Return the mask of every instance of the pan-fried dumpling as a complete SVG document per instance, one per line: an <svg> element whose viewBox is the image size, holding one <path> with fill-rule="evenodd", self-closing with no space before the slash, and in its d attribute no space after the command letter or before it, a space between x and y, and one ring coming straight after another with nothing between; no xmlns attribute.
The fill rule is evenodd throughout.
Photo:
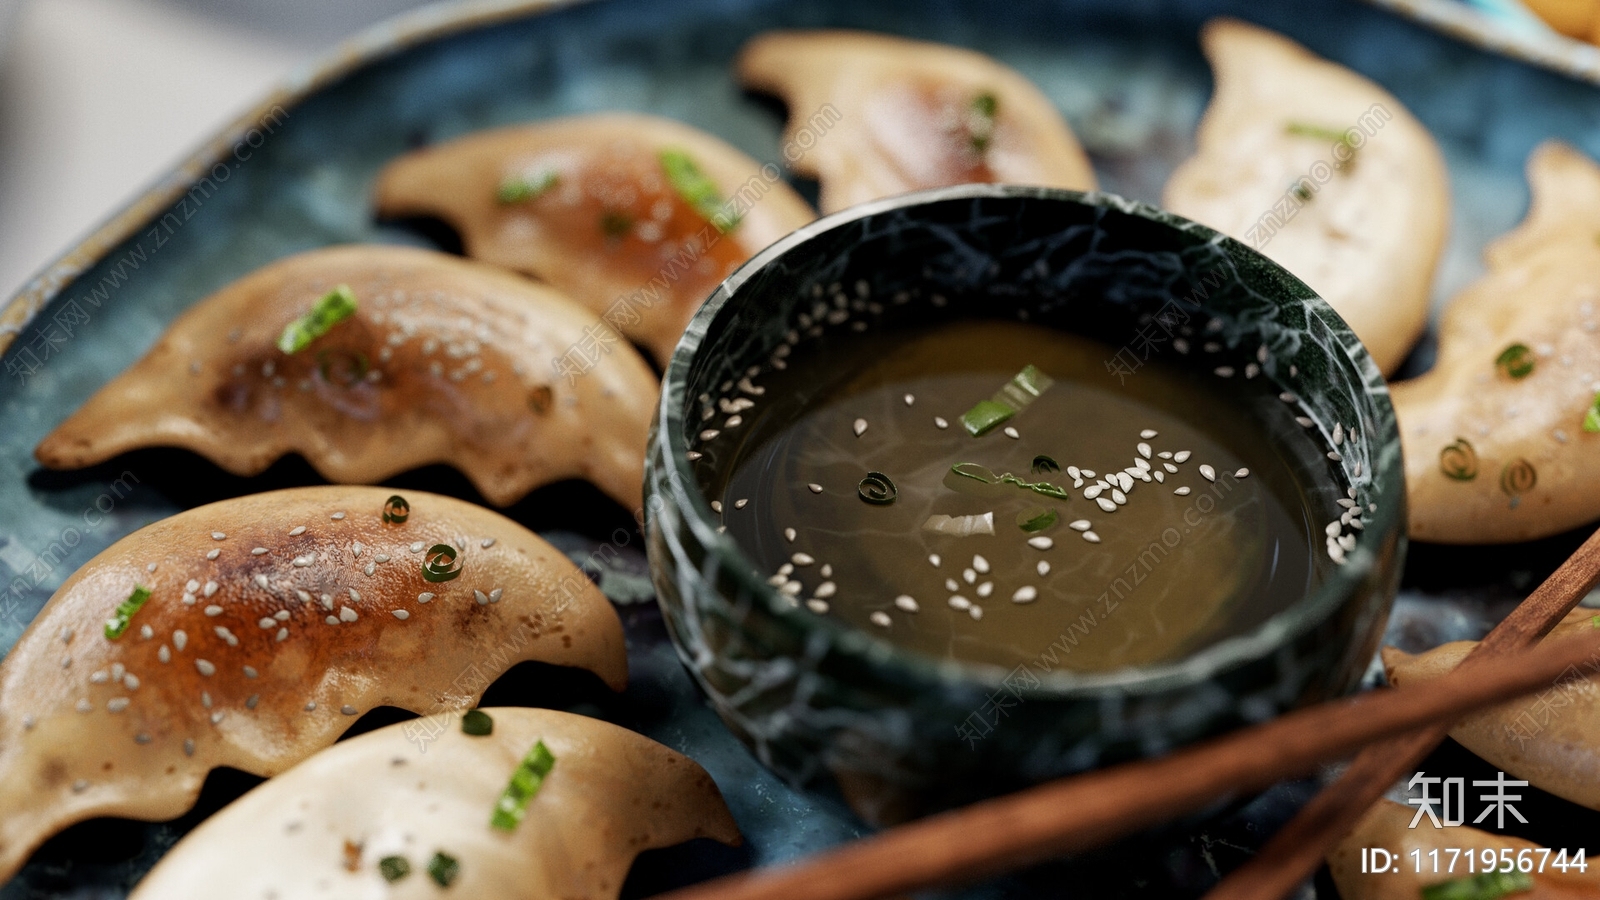
<svg viewBox="0 0 1600 900"><path fill-rule="evenodd" d="M773 32L756 37L741 52L737 65L738 78L748 87L781 96L790 110L786 136L793 169L821 181L821 209L827 214L866 201L915 190L972 182L1008 182L1084 190L1095 188L1095 178L1086 155L1053 103L1026 77L985 55L963 48L865 32L824 30Z"/></svg>
<svg viewBox="0 0 1600 900"><path fill-rule="evenodd" d="M616 898L636 854L703 836L736 845L740 835L714 782L695 761L631 731L596 719L550 710L493 707L473 714L490 734L465 734L459 716L441 717L443 729L422 753L409 742L403 726L390 726L333 746L259 787L218 813L173 847L132 893L133 900L212 900L223 883L231 896L280 898L398 896L545 900L549 898ZM527 772L537 788L518 792L517 815L500 813L514 775Z"/></svg>
<svg viewBox="0 0 1600 900"><path fill-rule="evenodd" d="M713 136L673 120L638 114L609 113L573 117L480 132L407 154L388 165L377 179L374 202L381 217L435 216L459 231L467 256L534 276L574 297L665 365L692 315L725 277L754 253L814 218L812 209L780 179L778 168L761 164Z"/></svg>
<svg viewBox="0 0 1600 900"><path fill-rule="evenodd" d="M1588 679L1567 680L1537 694L1462 719L1451 731L1452 738L1500 769L1549 792L1592 809L1600 809L1600 686ZM1384 648L1383 659L1390 681L1395 684L1430 681L1451 672L1477 645L1474 641L1451 642L1415 657L1393 648ZM1548 642L1595 632L1600 620L1595 610L1575 609L1547 638Z"/></svg>
<svg viewBox="0 0 1600 900"><path fill-rule="evenodd" d="M1436 366L1421 377L1391 386L1405 454L1410 536L1417 540L1460 544L1523 541L1559 533L1600 516L1600 333L1600 166L1566 145L1551 143L1538 148L1528 164L1534 202L1521 226L1492 244L1484 254L1489 272L1454 298L1441 319Z"/></svg>
<svg viewBox="0 0 1600 900"><path fill-rule="evenodd" d="M0 882L11 876L40 841L69 824L99 815L164 820L190 808L209 770L224 765L259 775L274 775L332 743L364 712L381 705L428 713L469 707L501 673L525 659L589 669L618 691L627 683L626 655L620 621L607 600L563 554L506 517L459 500L413 491L399 499L376 487L323 486L270 492L202 506L153 524L113 544L66 580L0 665Z"/></svg>
<svg viewBox="0 0 1600 900"><path fill-rule="evenodd" d="M179 317L146 356L100 391L40 443L35 456L50 468L81 468L146 445L190 448L237 475L256 475L285 453L298 452L332 482L369 484L422 465L445 463L458 467L492 504L507 506L538 486L564 478L586 478L631 510L641 504L644 451L657 385L645 361L607 326L554 291L494 268L415 248L363 245L310 251L273 263L218 291Z"/></svg>
<svg viewBox="0 0 1600 900"><path fill-rule="evenodd" d="M1326 299L1361 339L1384 374L1396 370L1427 324L1433 275L1447 235L1450 198L1444 161L1431 135L1392 95L1362 76L1316 56L1278 34L1234 20L1220 19L1206 25L1201 42L1215 72L1216 91L1197 131L1197 154L1179 167L1165 188L1165 207L1248 243L1288 269Z"/></svg>

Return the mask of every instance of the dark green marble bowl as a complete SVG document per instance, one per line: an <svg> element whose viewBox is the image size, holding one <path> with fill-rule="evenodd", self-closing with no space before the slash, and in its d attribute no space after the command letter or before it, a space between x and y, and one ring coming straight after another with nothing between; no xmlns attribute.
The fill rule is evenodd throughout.
<svg viewBox="0 0 1600 900"><path fill-rule="evenodd" d="M1151 755L1354 689L1376 648L1398 583L1405 517L1400 444L1385 382L1346 324L1305 285L1257 252L1195 223L1113 196L1007 186L968 185L877 201L822 219L767 248L725 281L693 320L667 368L647 469L647 543L654 580L680 657L726 723L764 763L795 783L837 792L868 821L887 823L1099 765ZM1318 588L1248 632L1216 642L1177 662L1092 674L1066 672L1048 653L1012 671L924 657L785 601L719 526L704 490L730 461L729 443L702 436L728 418L716 405L781 361L794 341L897 316L1026 318L1122 346L1152 323L1173 330L1169 339L1218 344L1216 364L1261 365L1262 374L1299 395L1331 451L1334 422L1355 433L1329 459L1314 505L1332 507L1346 493L1335 472L1356 489L1367 527ZM842 290L850 298L842 316L829 300ZM934 295L967 298L961 308Z"/></svg>

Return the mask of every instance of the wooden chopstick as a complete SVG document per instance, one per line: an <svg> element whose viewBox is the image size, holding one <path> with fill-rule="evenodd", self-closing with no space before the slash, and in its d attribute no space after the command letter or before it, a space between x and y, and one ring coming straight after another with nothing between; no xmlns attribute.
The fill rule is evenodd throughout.
<svg viewBox="0 0 1600 900"><path fill-rule="evenodd" d="M1203 900L1280 900L1294 891L1319 868L1326 856L1391 785L1411 774L1448 734L1449 723L1442 723L1373 744L1362 751L1337 781L1320 792L1254 856L1209 891ZM1596 531L1589 539L1511 613L1463 660L1460 669L1474 668L1485 661L1533 645L1559 623L1600 579L1600 531Z"/></svg>
<svg viewBox="0 0 1600 900"><path fill-rule="evenodd" d="M1255 793L1281 780L1309 772L1319 764L1346 757L1375 740L1436 723L1450 722L1465 714L1537 690L1583 662L1600 662L1599 633L1491 660L1424 684L1381 690L1296 711L1266 723L1229 734L1158 759L1135 762L1045 784L898 827L790 865L736 874L662 895L662 900L867 900L941 884L968 881L1055 856L1089 849L1204 807L1220 798Z"/></svg>

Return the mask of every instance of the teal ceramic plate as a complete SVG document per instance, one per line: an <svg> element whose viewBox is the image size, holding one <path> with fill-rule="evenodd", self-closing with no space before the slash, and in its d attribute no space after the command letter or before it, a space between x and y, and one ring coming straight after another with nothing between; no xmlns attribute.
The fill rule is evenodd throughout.
<svg viewBox="0 0 1600 900"><path fill-rule="evenodd" d="M0 314L0 649L8 648L62 580L95 553L146 522L222 497L317 480L303 461L288 459L255 479L232 478L188 454L148 450L78 474L41 472L30 451L56 423L144 352L178 313L203 295L271 260L299 250L344 241L428 242L424 236L373 222L368 187L382 163L409 148L491 126L583 111L623 109L662 113L710 130L763 161L779 162L780 114L770 103L741 93L728 67L742 41L770 27L827 25L866 28L971 46L1015 65L1053 97L1090 150L1104 189L1153 203L1172 168L1187 154L1211 81L1195 40L1201 22L1214 14L1233 14L1279 30L1385 84L1435 133L1450 164L1456 206L1452 242L1437 285L1443 298L1478 272L1481 246L1516 222L1527 205L1522 163L1538 141L1560 137L1600 156L1600 90L1463 44L1354 0L1305 0L1292 6L1232 0L1086 0L998 5L974 0L678 0L601 0L570 5L499 2L434 8L366 33L247 115L37 277ZM698 758L717 779L749 841L739 852L695 845L645 856L627 888L632 896L715 872L790 859L855 836L864 830L835 803L792 792L759 765L704 706L665 638L629 516L587 487L565 484L540 491L508 512L582 559L596 559L601 586L620 604L629 632L634 681L625 695L610 698L559 672L519 670L495 685L487 702L553 706L598 715L634 728ZM1052 867L966 890L970 897L1054 896L1066 882L1097 896L1193 896L1251 851L1312 787L1291 783L1206 830L1131 844L1068 868ZM1571 535L1533 545L1466 552L1414 546L1389 637L1411 650L1479 634L1578 543ZM186 830L253 781L222 772L208 784L200 809L171 824L91 821L46 844L0 899L118 897ZM1572 834L1600 834L1600 818L1550 799L1522 807L1530 822L1519 833L1552 846L1570 846ZM475 497L463 478L442 469L407 474L393 483ZM1472 773L1473 760L1456 755L1428 764ZM616 553L592 555L624 527ZM1432 360L1426 344L1409 365L1413 372ZM401 718L379 711L357 727Z"/></svg>

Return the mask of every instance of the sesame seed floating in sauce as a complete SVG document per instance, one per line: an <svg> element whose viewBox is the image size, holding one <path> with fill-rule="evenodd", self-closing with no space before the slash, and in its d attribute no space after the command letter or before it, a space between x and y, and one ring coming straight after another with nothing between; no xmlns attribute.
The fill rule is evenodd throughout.
<svg viewBox="0 0 1600 900"><path fill-rule="evenodd" d="M796 539L797 535L796 529L792 528L785 528L783 532L784 536L787 541L792 542Z"/></svg>
<svg viewBox="0 0 1600 900"><path fill-rule="evenodd" d="M1215 482L1215 470L1209 465L1205 464L1201 464L1198 470L1202 477L1211 482Z"/></svg>
<svg viewBox="0 0 1600 900"><path fill-rule="evenodd" d="M1041 578L1046 575L1051 571L1050 562L1041 560L1036 565L1036 571Z"/></svg>
<svg viewBox="0 0 1600 900"><path fill-rule="evenodd" d="M915 399L913 394L908 393L905 394L903 399L906 406L911 407L914 403Z"/></svg>
<svg viewBox="0 0 1600 900"><path fill-rule="evenodd" d="M1102 540L1097 533L1092 530L1087 530L1082 533L1082 538L1086 541L1092 543L1098 543Z"/></svg>
<svg viewBox="0 0 1600 900"><path fill-rule="evenodd" d="M1047 550L1052 548L1054 544L1053 539L1047 536L1041 535L1032 537L1027 540L1028 545L1036 549L1043 550Z"/></svg>
<svg viewBox="0 0 1600 900"><path fill-rule="evenodd" d="M1192 490L1186 486L1180 486L1174 490L1173 494L1180 496L1187 496Z"/></svg>
<svg viewBox="0 0 1600 900"><path fill-rule="evenodd" d="M854 420L852 427L855 436L859 437L868 429L868 422L863 418L858 418Z"/></svg>
<svg viewBox="0 0 1600 900"><path fill-rule="evenodd" d="M949 597L948 604L951 608L964 611L970 609L972 605L970 600L958 594Z"/></svg>
<svg viewBox="0 0 1600 900"><path fill-rule="evenodd" d="M948 421L942 417L935 416L933 420L936 427L942 430L948 428Z"/></svg>
<svg viewBox="0 0 1600 900"><path fill-rule="evenodd" d="M1187 461L1191 457L1191 452L1187 450L1183 450L1175 453L1173 456L1174 461L1181 464Z"/></svg>
<svg viewBox="0 0 1600 900"><path fill-rule="evenodd" d="M874 624L884 628L890 627L892 623L890 616L882 610L872 612L869 616L869 620Z"/></svg>
<svg viewBox="0 0 1600 900"><path fill-rule="evenodd" d="M1234 474L1236 478L1240 478L1241 479L1249 476L1250 472L1248 468L1239 468Z"/></svg>
<svg viewBox="0 0 1600 900"><path fill-rule="evenodd" d="M823 489L821 485L816 483L808 483L808 488L812 493L817 494L822 493Z"/></svg>
<svg viewBox="0 0 1600 900"><path fill-rule="evenodd" d="M920 607L916 600L908 595L900 595L895 598L894 603L897 608L903 611L914 613L919 611Z"/></svg>

